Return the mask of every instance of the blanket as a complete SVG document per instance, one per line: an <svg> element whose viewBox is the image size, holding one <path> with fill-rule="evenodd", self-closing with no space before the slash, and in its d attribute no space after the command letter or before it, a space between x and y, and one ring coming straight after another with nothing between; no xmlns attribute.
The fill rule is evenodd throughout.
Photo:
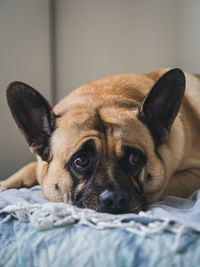
<svg viewBox="0 0 200 267"><path fill-rule="evenodd" d="M176 263L176 266L181 266L183 259L195 264L200 263L200 190L196 192L188 199L183 199L175 197L171 197L150 206L147 212L141 212L137 215L133 214L114 215L96 212L88 209L80 209L64 203L56 203L47 201L42 195L40 186L36 186L30 189L11 189L0 193L0 266L25 266L24 261L30 266L67 266L67 261L70 266L137 266L138 262L142 266L156 266L155 264L162 266L169 265L170 262Z"/></svg>

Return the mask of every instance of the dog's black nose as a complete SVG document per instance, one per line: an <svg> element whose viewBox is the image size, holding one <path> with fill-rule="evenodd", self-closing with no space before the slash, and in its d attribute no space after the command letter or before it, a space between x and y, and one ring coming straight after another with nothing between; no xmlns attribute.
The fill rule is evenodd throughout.
<svg viewBox="0 0 200 267"><path fill-rule="evenodd" d="M121 192L108 190L106 190L102 192L99 197L99 202L102 211L115 214L124 213L127 208L128 204L128 198L126 194Z"/></svg>

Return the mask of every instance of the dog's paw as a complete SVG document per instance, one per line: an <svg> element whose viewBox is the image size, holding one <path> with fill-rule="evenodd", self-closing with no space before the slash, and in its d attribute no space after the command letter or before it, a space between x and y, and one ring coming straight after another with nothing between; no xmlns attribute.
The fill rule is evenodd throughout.
<svg viewBox="0 0 200 267"><path fill-rule="evenodd" d="M0 192L7 190L9 187L5 181L0 181Z"/></svg>

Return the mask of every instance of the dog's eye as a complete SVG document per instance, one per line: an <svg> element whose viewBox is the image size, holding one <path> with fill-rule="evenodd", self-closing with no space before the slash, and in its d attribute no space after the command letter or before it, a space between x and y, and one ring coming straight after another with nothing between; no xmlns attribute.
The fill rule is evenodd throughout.
<svg viewBox="0 0 200 267"><path fill-rule="evenodd" d="M132 165L136 165L140 160L140 155L136 153L132 153L129 155L129 159L127 160L129 160L129 164Z"/></svg>
<svg viewBox="0 0 200 267"><path fill-rule="evenodd" d="M142 151L137 148L130 146L124 146L123 145L122 150L124 153L122 158L120 159L119 160L119 164L124 171L126 173L129 175L135 177L133 178L137 177L143 167L146 163L147 160L145 155Z"/></svg>
<svg viewBox="0 0 200 267"><path fill-rule="evenodd" d="M87 156L80 156L76 158L75 157L73 164L74 162L74 166L79 169L83 168L87 166L88 166L89 162L89 160Z"/></svg>

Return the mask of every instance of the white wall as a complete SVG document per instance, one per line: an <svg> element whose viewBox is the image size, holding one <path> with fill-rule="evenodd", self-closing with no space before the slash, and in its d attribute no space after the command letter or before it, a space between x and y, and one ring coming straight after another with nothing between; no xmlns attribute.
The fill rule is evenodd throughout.
<svg viewBox="0 0 200 267"><path fill-rule="evenodd" d="M89 0L67 0L58 0L56 7L56 31L57 79L58 99L62 98L68 92L83 83L87 81L115 73L128 72L143 72L167 66L176 66L178 61L177 49L178 51L177 43L179 31L179 8L178 1L170 0L155 0L151 1L141 0L103 0L99 1Z"/></svg>
<svg viewBox="0 0 200 267"><path fill-rule="evenodd" d="M49 38L49 17L48 0L1 0L0 3L0 94L1 92L0 102L0 179L6 177L34 158L28 151L28 147L25 143L24 139L16 127L13 119L8 109L5 97L5 89L10 82L16 80L20 80L28 83L39 90L50 100L50 61Z"/></svg>
<svg viewBox="0 0 200 267"><path fill-rule="evenodd" d="M62 98L68 92L87 81L115 73L128 72L143 72L164 67L180 67L189 72L200 73L200 33L199 29L200 25L200 0L127 0L103 0L99 1L89 0L60 0L56 2L56 28L57 90L58 99Z"/></svg>
<svg viewBox="0 0 200 267"><path fill-rule="evenodd" d="M180 37L177 44L177 49L179 53L179 64L187 71L200 74L200 1L198 0L181 0L180 3L180 18L179 29Z"/></svg>

